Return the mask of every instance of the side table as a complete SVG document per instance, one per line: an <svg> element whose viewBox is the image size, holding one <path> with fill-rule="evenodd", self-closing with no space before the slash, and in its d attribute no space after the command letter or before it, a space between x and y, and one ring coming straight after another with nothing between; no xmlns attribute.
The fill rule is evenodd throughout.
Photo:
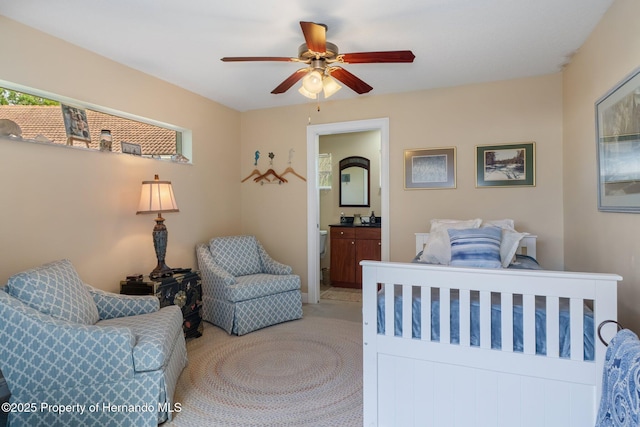
<svg viewBox="0 0 640 427"><path fill-rule="evenodd" d="M170 305L176 305L181 308L183 316L183 330L186 338L196 338L202 335L201 309L202 303L202 298L201 279L198 271L193 271L189 269L180 269L179 272L174 273L173 276L155 279L151 279L147 276L142 277L142 279L126 280L120 282L120 293L130 295L156 295L160 302L160 307L164 307Z"/></svg>

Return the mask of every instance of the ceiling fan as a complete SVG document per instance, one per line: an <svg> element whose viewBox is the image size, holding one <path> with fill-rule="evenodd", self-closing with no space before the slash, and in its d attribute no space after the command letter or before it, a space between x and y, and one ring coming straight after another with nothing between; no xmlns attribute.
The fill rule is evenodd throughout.
<svg viewBox="0 0 640 427"><path fill-rule="evenodd" d="M359 94L367 93L374 88L337 64L374 63L408 63L413 62L415 55L409 50L368 52L348 53L340 54L338 48L335 44L326 41L327 26L323 24L301 21L300 25L306 42L298 48L298 57L224 57L220 59L224 62L260 61L296 62L308 64L308 66L297 70L287 78L270 93L275 94L280 94L285 92L301 79L303 84L298 92L314 100L320 92L324 92L325 99L338 91L341 87L336 80L341 82Z"/></svg>

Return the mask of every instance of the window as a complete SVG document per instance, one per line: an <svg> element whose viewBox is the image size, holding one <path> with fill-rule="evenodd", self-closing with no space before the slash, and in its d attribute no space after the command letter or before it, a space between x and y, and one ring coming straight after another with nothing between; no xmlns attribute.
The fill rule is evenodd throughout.
<svg viewBox="0 0 640 427"><path fill-rule="evenodd" d="M318 169L318 186L320 190L331 190L332 186L332 158L330 153L323 153L319 154Z"/></svg>
<svg viewBox="0 0 640 427"><path fill-rule="evenodd" d="M62 99L55 99L55 96L42 96L25 91L13 89L6 85L0 88L0 119L9 119L20 127L22 139L56 144L80 146L87 148L99 150L101 130L109 130L112 137L112 152L121 152L121 141L140 145L142 156L157 158L179 158L183 161L183 130L150 123L151 120L128 118L122 115L108 113L93 107L88 108L73 101L68 103ZM67 107L85 113L88 130L86 139L69 138L69 132L65 125L63 109Z"/></svg>

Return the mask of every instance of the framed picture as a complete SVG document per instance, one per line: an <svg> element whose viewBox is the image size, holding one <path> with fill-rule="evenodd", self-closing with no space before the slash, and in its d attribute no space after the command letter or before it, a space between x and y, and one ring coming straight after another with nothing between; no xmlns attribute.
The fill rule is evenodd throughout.
<svg viewBox="0 0 640 427"><path fill-rule="evenodd" d="M598 207L599 211L620 212L631 212L640 213L640 69L639 67L595 103L596 120L598 178Z"/></svg>
<svg viewBox="0 0 640 427"><path fill-rule="evenodd" d="M74 141L84 141L88 147L91 140L87 118L85 110L61 104L67 138L67 143L72 146Z"/></svg>
<svg viewBox="0 0 640 427"><path fill-rule="evenodd" d="M446 148L420 149L404 150L404 159L405 189L437 189L456 188L456 147L450 147Z"/></svg>
<svg viewBox="0 0 640 427"><path fill-rule="evenodd" d="M121 144L121 152L127 154L131 154L141 156L141 145L139 144L131 143L122 141Z"/></svg>
<svg viewBox="0 0 640 427"><path fill-rule="evenodd" d="M476 146L476 187L499 187L522 186L535 186L535 142L527 142L525 143L520 143L493 145Z"/></svg>

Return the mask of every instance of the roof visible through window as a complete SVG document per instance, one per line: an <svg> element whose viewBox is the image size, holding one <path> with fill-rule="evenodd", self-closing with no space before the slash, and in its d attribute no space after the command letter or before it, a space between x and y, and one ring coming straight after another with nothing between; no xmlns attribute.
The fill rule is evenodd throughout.
<svg viewBox="0 0 640 427"><path fill-rule="evenodd" d="M107 130L111 132L113 142L112 151L121 152L121 141L140 145L143 156L166 157L179 153L179 144L181 140L181 132L174 130L89 109L85 109L90 136L87 148L99 150L101 130ZM9 119L20 126L23 139L42 139L42 136L56 144L67 145L67 135L61 105L56 101L28 95L24 97L14 96L23 94L12 90L0 88L0 119ZM31 103L31 105L15 105L16 102ZM81 146L86 146L83 141Z"/></svg>

